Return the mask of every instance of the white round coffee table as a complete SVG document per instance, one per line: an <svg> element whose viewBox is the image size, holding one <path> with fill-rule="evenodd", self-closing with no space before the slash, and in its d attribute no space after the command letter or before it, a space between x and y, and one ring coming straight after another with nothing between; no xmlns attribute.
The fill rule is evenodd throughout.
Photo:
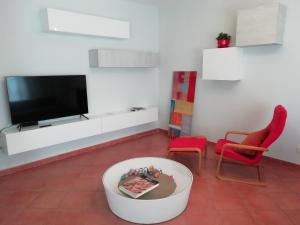
<svg viewBox="0 0 300 225"><path fill-rule="evenodd" d="M190 192L193 180L193 176L190 170L183 165L175 161L163 158L149 157L143 158L135 158L123 161L116 164L107 169L103 176L102 180L109 206L113 213L123 219L134 223L147 224L160 223L171 219L177 216L183 212L187 205ZM151 200L133 199L124 196L118 189L118 185L121 175L128 172L131 169L148 167L148 166L152 165L156 168L162 169L163 173L173 176L177 186L173 194L165 198Z"/></svg>

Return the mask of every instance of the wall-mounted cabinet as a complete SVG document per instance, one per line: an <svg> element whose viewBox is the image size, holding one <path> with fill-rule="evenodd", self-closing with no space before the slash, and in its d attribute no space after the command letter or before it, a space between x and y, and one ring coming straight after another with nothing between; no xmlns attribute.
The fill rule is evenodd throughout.
<svg viewBox="0 0 300 225"><path fill-rule="evenodd" d="M103 17L84 14L55 9L47 8L46 11L48 26L48 31L78 34L97 36L104 37L116 38L127 39L130 37L130 23L126 21L119 20Z"/></svg>
<svg viewBox="0 0 300 225"><path fill-rule="evenodd" d="M128 50L114 49L90 49L89 52L89 59L90 67L98 68L105 67L157 67L159 63L159 58L158 53L145 51Z"/></svg>
<svg viewBox="0 0 300 225"><path fill-rule="evenodd" d="M241 70L241 64L242 50L238 48L234 47L226 48L207 49L203 50L203 80L227 80L229 81L240 80L243 78L242 68Z"/></svg>
<svg viewBox="0 0 300 225"><path fill-rule="evenodd" d="M282 44L283 42L284 27L286 14L286 7L279 3L269 4L264 5L251 9L238 10L237 22L236 45L240 47L245 46L251 46L273 44Z"/></svg>
<svg viewBox="0 0 300 225"><path fill-rule="evenodd" d="M72 119L64 120L53 123L52 126L40 128L36 126L25 128L19 132L16 127L9 128L5 132L1 133L1 143L5 151L9 155L11 155L28 151L47 147L72 141L97 135L100 135L104 133L115 131L140 125L158 121L158 107L150 107L143 110L132 112L127 111L92 117L88 120Z"/></svg>

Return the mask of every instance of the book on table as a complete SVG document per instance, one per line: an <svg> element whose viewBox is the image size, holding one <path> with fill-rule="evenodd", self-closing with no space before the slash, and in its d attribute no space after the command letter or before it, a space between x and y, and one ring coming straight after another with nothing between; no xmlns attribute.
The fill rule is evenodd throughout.
<svg viewBox="0 0 300 225"><path fill-rule="evenodd" d="M146 176L142 175L134 177L133 178L126 181L121 185L119 186L119 190L131 197L133 198L137 198L145 194L159 186L159 182Z"/></svg>

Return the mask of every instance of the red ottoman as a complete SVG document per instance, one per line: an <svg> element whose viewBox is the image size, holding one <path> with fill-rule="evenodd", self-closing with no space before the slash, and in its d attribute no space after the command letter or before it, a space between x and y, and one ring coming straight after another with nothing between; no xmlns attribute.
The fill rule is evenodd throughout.
<svg viewBox="0 0 300 225"><path fill-rule="evenodd" d="M169 155L173 152L196 152L199 154L198 163L198 174L200 174L201 167L202 153L203 151L206 156L206 146L207 140L205 137L199 136L201 137L180 137L173 140L172 141L169 145L168 148L168 155L171 156Z"/></svg>

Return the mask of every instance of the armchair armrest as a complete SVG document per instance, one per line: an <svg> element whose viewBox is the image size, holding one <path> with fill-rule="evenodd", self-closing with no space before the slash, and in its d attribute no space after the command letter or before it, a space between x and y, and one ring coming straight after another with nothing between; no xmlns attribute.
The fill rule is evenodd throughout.
<svg viewBox="0 0 300 225"><path fill-rule="evenodd" d="M236 144L228 143L223 145L221 155L223 155L223 153L226 147L232 147L236 148L240 150L250 150L263 152L268 151L268 149L263 147L252 146L248 145Z"/></svg>
<svg viewBox="0 0 300 225"><path fill-rule="evenodd" d="M225 136L225 140L227 140L229 135L232 134L241 135L245 135L245 136L249 134L250 134L250 132L246 132L236 131L229 131L227 132L226 132Z"/></svg>

